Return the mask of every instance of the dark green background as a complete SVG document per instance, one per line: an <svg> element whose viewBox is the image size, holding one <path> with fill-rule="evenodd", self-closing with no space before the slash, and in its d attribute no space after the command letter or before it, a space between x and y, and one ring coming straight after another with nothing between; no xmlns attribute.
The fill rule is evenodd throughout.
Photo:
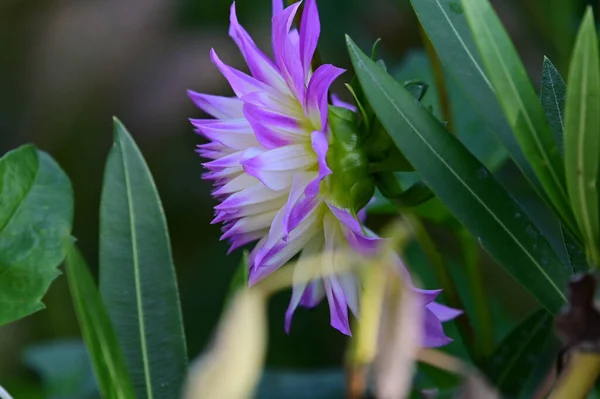
<svg viewBox="0 0 600 399"><path fill-rule="evenodd" d="M194 134L186 118L203 116L187 98L185 89L229 95L227 84L210 62L209 51L213 46L224 61L243 69L242 59L227 34L230 0L1 0L0 11L0 154L30 141L53 156L71 177L75 192L74 234L88 262L96 268L98 252L98 213L104 163L112 141L112 115L118 115L132 133L147 160L153 174L166 211L179 283L190 358L199 354L207 342L222 309L229 282L240 257L240 250L226 257L227 245L218 241L220 226L210 224L214 202L209 195L210 185L200 179L203 169L193 147L204 139ZM416 19L407 0L319 0L322 28L320 50L324 61L349 68L343 33L349 33L365 50L377 37L382 37L382 55L389 67L399 66L407 51L422 46ZM549 55L563 74L571 43L567 38L575 32L585 1L499 0L493 2L536 84L540 78L543 55ZM271 301L268 365L275 367L314 368L341 365L345 338L329 326L328 306L321 305L314 311L298 310L289 337L283 332L283 316L290 293L281 293ZM55 281L45 300L47 309L19 322L0 328L0 384L14 387L35 384L38 378L22 363L22 352L28 345L79 334L64 276ZM237 1L239 19L263 49L270 47L270 0ZM490 294L499 297L509 289L507 326L522 318L536 305L494 267L488 276ZM341 79L334 88L341 93Z"/></svg>

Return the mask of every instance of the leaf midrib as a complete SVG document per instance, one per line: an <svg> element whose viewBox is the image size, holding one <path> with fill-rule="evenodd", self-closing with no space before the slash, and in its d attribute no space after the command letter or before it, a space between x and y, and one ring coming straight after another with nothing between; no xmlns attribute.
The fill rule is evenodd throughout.
<svg viewBox="0 0 600 399"><path fill-rule="evenodd" d="M561 126L561 128L564 133L564 124L563 119L560 108L560 105L558 101L558 96L555 89L555 84L554 82L552 70L548 69L548 74L550 81L552 91L554 100L556 106L558 118Z"/></svg>
<svg viewBox="0 0 600 399"><path fill-rule="evenodd" d="M26 189L25 193L20 201L8 218L2 227L0 227L0 236L2 236L6 228L12 221L15 216L18 212L25 201L25 200L29 195L32 190L40 172L40 164L39 155L36 151L35 155L37 162L37 167L33 178ZM1 162L7 162L4 158Z"/></svg>
<svg viewBox="0 0 600 399"><path fill-rule="evenodd" d="M521 110L529 131L530 131L537 148L549 170L553 180L561 195L563 200L568 202L568 196L564 189L544 148L535 129L525 106L512 78L500 53L495 40L493 40L494 37L486 24L485 23L480 25L489 38L493 38L489 42L499 65L500 65L506 80L507 81L519 108ZM481 17L483 16L479 9L475 7L470 8Z"/></svg>
<svg viewBox="0 0 600 399"><path fill-rule="evenodd" d="M589 210L587 206L587 198L585 186L585 181L586 177L584 173L584 157L586 153L584 150L586 128L585 130L586 119L584 119L587 109L587 103L586 99L587 95L587 87L586 83L588 79L588 57L589 53L584 48L583 55L582 72L580 102L580 109L578 129L578 140L577 172L578 176L577 180L578 184L579 197L582 215L582 222L585 227L587 238L589 241L593 242L594 236L589 215Z"/></svg>
<svg viewBox="0 0 600 399"><path fill-rule="evenodd" d="M135 215L133 203L129 172L126 166L127 162L126 151L125 147L122 142L122 138L119 139L120 143L127 196L132 244L134 273L134 277L136 289L136 305L138 312L138 319L142 357L146 387L146 391L149 399L153 399L153 394L150 375L150 367L148 358L146 338L144 312L142 301L141 284L140 280L139 261L137 242L137 236L135 226Z"/></svg>
<svg viewBox="0 0 600 399"><path fill-rule="evenodd" d="M414 132L439 160L465 188L490 215L531 261L536 266L539 271L555 290L563 301L566 302L566 298L562 292L535 259L512 233L492 211L487 206L479 197L460 177L431 145L427 141L414 126L392 99L365 66L359 55L353 47L353 51L358 62L377 87L398 113L406 122Z"/></svg>
<svg viewBox="0 0 600 399"><path fill-rule="evenodd" d="M435 0L436 3L444 17L467 54L468 57L475 67L491 91L495 94L495 91L491 83L487 77L479 64L467 46L462 39L461 35L459 34L451 20L441 4L439 0Z"/></svg>

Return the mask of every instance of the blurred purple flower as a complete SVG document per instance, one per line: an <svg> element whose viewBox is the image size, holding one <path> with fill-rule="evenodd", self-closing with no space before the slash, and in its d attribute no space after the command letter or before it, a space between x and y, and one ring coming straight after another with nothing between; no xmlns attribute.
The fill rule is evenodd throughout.
<svg viewBox="0 0 600 399"><path fill-rule="evenodd" d="M335 200L328 195L327 179L332 173L327 163L330 136L328 132L328 93L330 84L345 71L332 65L321 65L313 72L311 65L320 33L320 24L315 0L305 0L299 31L291 28L300 3L284 8L281 0L273 0L272 38L274 62L262 52L238 22L234 3L231 8L229 34L238 46L247 63L251 76L224 64L212 49L211 56L213 62L228 81L236 95L232 98L189 92L190 97L198 107L216 119L191 119L196 131L208 139L209 143L198 146L198 154L211 160L203 165L210 171L203 177L214 181L213 196L219 201L213 223L224 222L222 239L230 240L230 251L259 239L249 257L250 284L254 284L300 254L300 260L323 253L322 267L327 271L335 270L339 251L349 249L361 254L372 253L377 250L380 239L365 234L358 218L350 210L337 206ZM314 280L307 284L295 284L285 323L286 331L290 329L292 316L298 306L315 307L325 296L329 303L332 326L345 334L350 334L348 309L357 316L359 286L356 276L348 273ZM427 346L438 346L449 342L440 323L455 317L457 312L433 302L439 291L422 291L427 309L427 332L432 331L424 341Z"/></svg>

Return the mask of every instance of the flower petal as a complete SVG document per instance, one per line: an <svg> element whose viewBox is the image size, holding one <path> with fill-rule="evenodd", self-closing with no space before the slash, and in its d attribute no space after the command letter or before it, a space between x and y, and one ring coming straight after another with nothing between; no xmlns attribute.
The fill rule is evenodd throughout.
<svg viewBox="0 0 600 399"><path fill-rule="evenodd" d="M320 25L319 16L315 0L306 0L304 4L304 8L301 21L300 32L300 48L301 60L304 73L304 80L307 84L311 68L311 64L317 45L320 33Z"/></svg>
<svg viewBox="0 0 600 399"><path fill-rule="evenodd" d="M464 313L462 310L455 309L435 302L432 302L427 305L427 308L435 314L438 319L442 322L446 322L454 319Z"/></svg>
<svg viewBox="0 0 600 399"><path fill-rule="evenodd" d="M295 310L301 302L309 288L312 290L312 282L308 283L304 282L301 283L294 281L292 296L287 310L285 314L285 329L288 334L290 330L292 318ZM295 281L300 272L303 268L309 266L305 263L314 261L314 256L318 254L322 245L322 240L314 238L308 242L302 252L295 267L294 274Z"/></svg>
<svg viewBox="0 0 600 399"><path fill-rule="evenodd" d="M317 130L326 130L327 126L328 108L328 93L331 85L345 70L336 67L330 64L326 64L319 66L312 76L309 83L305 103L305 111L307 116L314 125Z"/></svg>
<svg viewBox="0 0 600 399"><path fill-rule="evenodd" d="M304 103L305 93L304 74L300 58L299 45L290 34L290 30L296 13L301 3L299 2L286 8L280 13L273 17L272 26L275 59L280 71L289 87L301 103Z"/></svg>
<svg viewBox="0 0 600 399"><path fill-rule="evenodd" d="M243 107L244 114L252 127L257 140L266 148L270 149L294 143L301 139L305 135L303 131L299 126L299 121L287 115L277 113L270 110L247 103L245 103Z"/></svg>
<svg viewBox="0 0 600 399"><path fill-rule="evenodd" d="M187 92L190 98L198 108L215 118L225 120L239 118L243 117L242 107L242 103L237 97L223 97L199 93L189 90Z"/></svg>
<svg viewBox="0 0 600 399"><path fill-rule="evenodd" d="M238 70L223 63L216 53L214 49L211 49L210 55L212 61L217 67L229 83L234 92L238 98L242 97L253 92L262 91L272 91L272 89L266 84Z"/></svg>
<svg viewBox="0 0 600 399"><path fill-rule="evenodd" d="M283 92L289 92L287 85L275 66L271 61L257 46L245 29L240 25L238 21L234 2L231 7L230 14L230 25L229 34L239 48L248 66L253 77Z"/></svg>
<svg viewBox="0 0 600 399"><path fill-rule="evenodd" d="M323 283L321 279L318 279L313 281L308 285L300 302L300 305L307 308L312 308L318 305L322 301L325 296L325 292Z"/></svg>
<svg viewBox="0 0 600 399"><path fill-rule="evenodd" d="M453 340L445 335L442 325L442 323L434 313L426 307L424 311L424 330L422 346L431 348L440 347L446 345L452 342Z"/></svg>
<svg viewBox="0 0 600 399"><path fill-rule="evenodd" d="M292 231L305 219L318 203L318 198L314 196L310 197L305 194L306 185L313 180L314 173L308 172L296 174L293 179L283 221L284 240L286 240L290 233Z"/></svg>
<svg viewBox="0 0 600 399"><path fill-rule="evenodd" d="M317 157L318 164L319 168L318 175L314 180L307 185L306 191L306 195L312 197L317 195L320 190L320 183L324 178L332 173L331 169L328 167L326 159L329 145L326 137L324 133L319 131L313 131L311 134L311 141L312 147Z"/></svg>
<svg viewBox="0 0 600 399"><path fill-rule="evenodd" d="M340 99L338 95L332 93L331 95L332 105L339 107L342 107L350 110L353 112L357 112L357 108L354 104L348 103Z"/></svg>
<svg viewBox="0 0 600 399"><path fill-rule="evenodd" d="M332 326L341 332L346 335L351 336L350 326L348 316L348 303L342 287L336 277L335 276L324 279L324 286L330 309L330 322Z"/></svg>
<svg viewBox="0 0 600 399"><path fill-rule="evenodd" d="M197 128L200 133L210 140L216 141L227 147L236 150L244 150L250 147L259 145L251 125L244 119L238 119L234 120L223 121L201 120L191 120L192 124Z"/></svg>

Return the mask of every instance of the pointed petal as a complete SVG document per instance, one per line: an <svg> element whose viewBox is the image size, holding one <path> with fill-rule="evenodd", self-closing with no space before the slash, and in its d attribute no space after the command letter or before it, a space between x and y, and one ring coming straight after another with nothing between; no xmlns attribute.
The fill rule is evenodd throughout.
<svg viewBox="0 0 600 399"><path fill-rule="evenodd" d="M223 63L212 48L210 54L212 61L227 80L237 97L240 98L250 93L258 91L272 91L272 89L266 84L242 72Z"/></svg>
<svg viewBox="0 0 600 399"><path fill-rule="evenodd" d="M295 41L290 34L290 30L296 13L300 5L300 1L288 7L273 18L273 35L275 59L281 73L290 89L296 96L301 103L304 103L305 92L304 75L300 58L299 43Z"/></svg>
<svg viewBox="0 0 600 399"><path fill-rule="evenodd" d="M259 145L251 125L244 119L239 120L219 121L214 122L205 120L191 120L193 125L197 128L200 133L210 140L216 141L227 147L236 150L246 150L247 148Z"/></svg>
<svg viewBox="0 0 600 399"><path fill-rule="evenodd" d="M199 109L216 118L225 120L243 117L242 107L242 103L237 97L223 97L199 93L189 90L187 92L190 98Z"/></svg>
<svg viewBox="0 0 600 399"><path fill-rule="evenodd" d="M338 95L332 93L331 95L332 105L345 108L355 112L357 111L357 108L354 104L348 103L340 99Z"/></svg>
<svg viewBox="0 0 600 399"><path fill-rule="evenodd" d="M317 205L318 201L316 196L310 197L305 194L306 185L313 180L314 173L308 172L303 173L299 173L294 176L286 208L283 222L284 240L286 240L289 235L308 215Z"/></svg>
<svg viewBox="0 0 600 399"><path fill-rule="evenodd" d="M440 304L436 302L432 302L427 305L427 308L435 314L438 319L442 322L446 322L454 319L464 313L462 310L456 309Z"/></svg>
<svg viewBox="0 0 600 399"><path fill-rule="evenodd" d="M345 70L336 67L330 64L320 65L311 77L308 87L305 103L305 112L314 125L317 130L325 130L327 125L328 107L328 92L331 85Z"/></svg>
<svg viewBox="0 0 600 399"><path fill-rule="evenodd" d="M332 326L341 332L346 335L351 336L350 326L348 316L348 303L342 287L336 277L335 276L324 279L324 286L330 309L330 322Z"/></svg>
<svg viewBox="0 0 600 399"><path fill-rule="evenodd" d="M316 49L320 33L320 25L319 16L316 3L316 0L306 0L304 4L304 8L301 21L300 32L300 48L301 60L304 73L304 81L307 82L307 81L311 67L311 63Z"/></svg>
<svg viewBox="0 0 600 399"><path fill-rule="evenodd" d="M229 34L237 45L245 59L248 66L253 77L265 83L282 92L289 92L286 83L275 66L271 61L256 45L251 37L244 28L240 25L238 21L234 2L231 7L230 16L230 25Z"/></svg>
<svg viewBox="0 0 600 399"><path fill-rule="evenodd" d="M453 340L445 335L441 322L433 312L426 307L424 313L424 332L422 346L431 348L440 347L446 345L452 342Z"/></svg>

